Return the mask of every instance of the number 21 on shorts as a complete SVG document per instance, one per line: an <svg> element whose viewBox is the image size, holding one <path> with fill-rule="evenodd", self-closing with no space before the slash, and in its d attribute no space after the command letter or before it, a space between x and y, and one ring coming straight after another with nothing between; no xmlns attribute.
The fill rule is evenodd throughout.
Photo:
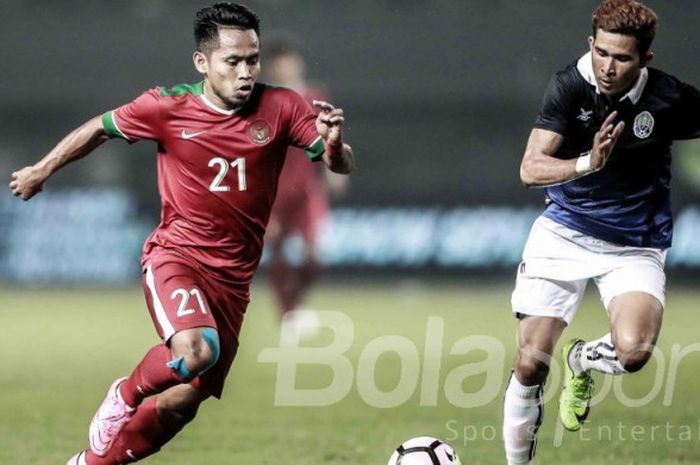
<svg viewBox="0 0 700 465"><path fill-rule="evenodd" d="M206 314L207 312L201 293L198 288L194 288L189 291L183 288L180 288L173 291L170 298L173 300L180 298L180 301L177 312L177 317L180 318L197 312L194 308L188 308L190 299L193 295L196 299L196 304L198 305L200 313Z"/></svg>

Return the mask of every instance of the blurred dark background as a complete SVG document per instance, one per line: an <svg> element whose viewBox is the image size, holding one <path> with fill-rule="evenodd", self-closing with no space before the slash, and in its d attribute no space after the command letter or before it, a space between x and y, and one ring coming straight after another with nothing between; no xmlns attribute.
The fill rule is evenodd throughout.
<svg viewBox="0 0 700 465"><path fill-rule="evenodd" d="M452 1L445 0L305 1L273 0L246 2L261 16L263 55L266 33L288 31L301 38L311 79L323 82L347 115L347 141L353 145L359 161L349 192L339 205L354 208L385 207L455 208L481 206L540 207L541 191L523 189L518 180L519 161L549 75L586 53L592 11L599 2L584 0L543 1L490 0ZM4 68L0 86L0 172L5 180L12 171L43 156L66 132L93 116L127 102L152 86L199 81L191 61L193 46L191 23L196 11L209 3L180 0L0 1L0 54ZM124 188L135 194L138 214L155 222L158 215L154 146L145 142L131 146L119 141L103 145L95 154L54 176L50 188L89 186ZM653 65L700 86L697 22L700 17L700 1L649 1L660 17ZM678 210L700 202L700 171L696 145L684 144L675 151L674 207Z"/></svg>

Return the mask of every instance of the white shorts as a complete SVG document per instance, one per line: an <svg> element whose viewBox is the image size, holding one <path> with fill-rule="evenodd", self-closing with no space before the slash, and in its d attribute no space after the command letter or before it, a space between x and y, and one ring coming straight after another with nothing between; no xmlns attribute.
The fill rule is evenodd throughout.
<svg viewBox="0 0 700 465"><path fill-rule="evenodd" d="M652 295L664 305L665 301L665 279L664 266L667 250L619 245L592 237L540 216L534 223L523 252L523 259L518 269L516 284L511 300L513 313L517 316L528 315L554 317L562 319L570 324L582 299L588 280L594 279L606 310L615 296L632 291L641 291Z"/></svg>

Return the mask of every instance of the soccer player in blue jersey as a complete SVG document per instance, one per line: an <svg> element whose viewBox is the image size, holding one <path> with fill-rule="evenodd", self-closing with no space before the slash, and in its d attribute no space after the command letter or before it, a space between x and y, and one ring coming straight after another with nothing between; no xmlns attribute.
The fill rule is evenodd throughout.
<svg viewBox="0 0 700 465"><path fill-rule="evenodd" d="M672 222L669 198L671 141L700 137L700 92L672 76L648 66L653 57L650 47L655 35L657 17L651 9L633 0L606 0L595 10L589 52L552 77L526 147L520 171L521 181L528 187L544 187L547 207L535 222L523 253L512 298L512 310L519 320L518 337L519 346L505 396L503 433L508 464L533 464L537 432L543 416L542 390L555 344L574 316L589 279L594 279L610 321L609 333L593 341L571 340L563 346L565 381L559 404L559 417L566 430L577 431L588 414L593 388L590 370L616 375L639 371L649 359L661 327L665 285L664 262L672 237Z"/></svg>

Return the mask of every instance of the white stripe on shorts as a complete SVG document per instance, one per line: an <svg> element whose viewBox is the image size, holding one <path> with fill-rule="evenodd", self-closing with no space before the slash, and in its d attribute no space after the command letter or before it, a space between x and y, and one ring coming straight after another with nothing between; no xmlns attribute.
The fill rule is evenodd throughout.
<svg viewBox="0 0 700 465"><path fill-rule="evenodd" d="M164 336L164 340L166 341L176 332L168 319L164 308L156 290L155 284L155 280L150 263L146 269L146 281L152 297L155 314L158 322L162 329Z"/></svg>

